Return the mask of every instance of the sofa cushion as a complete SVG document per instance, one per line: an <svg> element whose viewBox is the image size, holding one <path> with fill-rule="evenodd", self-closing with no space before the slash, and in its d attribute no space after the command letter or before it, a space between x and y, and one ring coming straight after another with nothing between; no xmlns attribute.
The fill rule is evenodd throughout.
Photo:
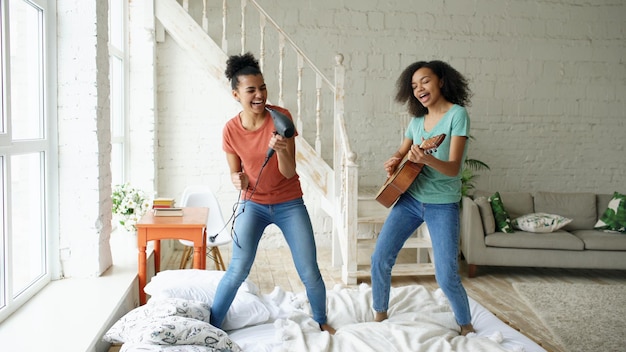
<svg viewBox="0 0 626 352"><path fill-rule="evenodd" d="M498 232L485 236L485 245L492 247L515 248L542 249L567 250L584 250L584 245L583 241L569 232L560 230L548 234L542 233L533 233L522 231L517 231L512 234Z"/></svg>
<svg viewBox="0 0 626 352"><path fill-rule="evenodd" d="M567 231L575 230L592 229L597 220L596 195L592 193L569 193L547 192L537 192L534 196L534 207L536 212L543 212L557 214L572 219L572 222L562 228Z"/></svg>
<svg viewBox="0 0 626 352"><path fill-rule="evenodd" d="M597 211L597 219L600 219L606 210L608 206L608 204L613 197L613 194L598 194L596 195L597 203L596 201L597 207L596 205Z"/></svg>
<svg viewBox="0 0 626 352"><path fill-rule="evenodd" d="M505 209L511 218L516 218L523 215L535 212L532 194L529 192L505 192L499 191L500 196ZM495 193L479 190L474 191L474 199L481 196L488 198Z"/></svg>
<svg viewBox="0 0 626 352"><path fill-rule="evenodd" d="M594 229L596 229L626 233L626 195L615 192L606 209L598 221L594 226Z"/></svg>
<svg viewBox="0 0 626 352"><path fill-rule="evenodd" d="M611 233L595 230L579 230L571 232L583 241L586 250L596 250L619 251L626 251L626 237L624 234L616 233Z"/></svg>
<svg viewBox="0 0 626 352"><path fill-rule="evenodd" d="M487 235L495 232L495 220L491 205L486 197L477 197L474 201L478 208L481 218L483 226L484 232Z"/></svg>
<svg viewBox="0 0 626 352"><path fill-rule="evenodd" d="M571 222L573 220L556 214L540 213L530 213L532 214L523 215L512 220L512 224L513 228L529 232L538 233L549 233L560 229Z"/></svg>
<svg viewBox="0 0 626 352"><path fill-rule="evenodd" d="M497 192L488 198L489 199L495 220L495 226L497 231L507 233L511 233L515 232L512 227L510 217L505 209L501 199L500 194Z"/></svg>

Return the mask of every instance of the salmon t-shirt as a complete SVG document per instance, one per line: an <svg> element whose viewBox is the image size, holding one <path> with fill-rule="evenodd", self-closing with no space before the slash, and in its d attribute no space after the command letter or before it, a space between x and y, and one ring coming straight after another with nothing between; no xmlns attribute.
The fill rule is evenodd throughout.
<svg viewBox="0 0 626 352"><path fill-rule="evenodd" d="M276 204L300 198L303 196L298 174L288 179L281 174L278 167L277 154L273 155L258 177L267 154L269 142L275 130L274 123L268 111L262 126L255 131L246 130L242 125L238 114L227 122L223 130L223 148L225 152L238 155L241 159L243 170L248 176L249 180L248 190L245 197L249 197L256 184L256 189L252 195L251 201L262 204ZM275 106L267 106L283 113L293 120L288 110Z"/></svg>

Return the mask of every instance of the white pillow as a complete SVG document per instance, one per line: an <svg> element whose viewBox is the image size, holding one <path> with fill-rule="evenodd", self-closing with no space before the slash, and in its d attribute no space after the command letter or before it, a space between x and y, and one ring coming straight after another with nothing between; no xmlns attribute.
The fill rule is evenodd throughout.
<svg viewBox="0 0 626 352"><path fill-rule="evenodd" d="M177 298L169 298L165 299L151 299L147 304L135 308L127 313L114 324L103 336L103 340L112 343L123 343L131 341L131 335L135 334L137 330L142 328L148 321L155 319L176 316L194 319L208 323L210 320L210 306L206 303Z"/></svg>
<svg viewBox="0 0 626 352"><path fill-rule="evenodd" d="M555 231L569 224L573 220L559 215L544 213L531 213L519 217L513 220L512 223L513 227L520 230L537 233L547 233Z"/></svg>
<svg viewBox="0 0 626 352"><path fill-rule="evenodd" d="M183 269L179 270L166 270L158 272L156 276L152 278L146 287L150 286L150 289L158 291L165 289L169 289L175 286L189 287L192 282L196 288L203 290L214 290L225 274L226 271L194 269ZM256 295L260 294L259 288L251 280L247 279L240 286L239 291L247 292ZM198 290L191 290L190 294L194 292L198 293ZM145 288L144 291L148 293Z"/></svg>
<svg viewBox="0 0 626 352"><path fill-rule="evenodd" d="M495 220L491 206L489 200L485 197L478 197L473 201L478 207L484 229L485 235L488 235L494 233L496 228L495 224Z"/></svg>
<svg viewBox="0 0 626 352"><path fill-rule="evenodd" d="M169 270L160 272L145 286L144 291L153 298L181 298L189 300L200 301L212 305L217 287L225 272L221 271L194 269L187 269L183 270ZM231 330L267 322L271 315L270 311L258 295L258 287L247 279L240 287L221 327L225 330Z"/></svg>

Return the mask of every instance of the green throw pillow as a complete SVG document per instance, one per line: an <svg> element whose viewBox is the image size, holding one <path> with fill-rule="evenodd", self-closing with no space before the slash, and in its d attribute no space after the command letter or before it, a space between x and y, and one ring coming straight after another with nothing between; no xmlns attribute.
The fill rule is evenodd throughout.
<svg viewBox="0 0 626 352"><path fill-rule="evenodd" d="M613 197L609 203L607 208L593 228L596 229L614 232L626 233L626 196L617 192L614 192Z"/></svg>
<svg viewBox="0 0 626 352"><path fill-rule="evenodd" d="M515 232L511 225L511 221L508 214L505 209L498 191L489 198L489 201L495 218L496 230L505 233L513 233Z"/></svg>

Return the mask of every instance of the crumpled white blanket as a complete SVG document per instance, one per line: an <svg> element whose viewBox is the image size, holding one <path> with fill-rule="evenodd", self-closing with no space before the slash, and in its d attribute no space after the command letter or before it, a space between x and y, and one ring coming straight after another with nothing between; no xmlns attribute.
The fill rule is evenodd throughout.
<svg viewBox="0 0 626 352"><path fill-rule="evenodd" d="M468 336L461 336L450 307L440 290L432 293L422 286L417 285L392 288L390 298L389 319L380 323L373 322L371 287L364 284L356 288L345 288L338 286L327 292L328 321L337 331L334 336L320 330L318 325L311 317L310 307L303 294L291 301L294 308L288 318L280 318L275 321L276 338L283 342L277 351L343 352L347 351L374 352L410 351L415 352L477 351L492 352L508 351L500 345L502 337L497 334L487 337L480 337L475 334Z"/></svg>

